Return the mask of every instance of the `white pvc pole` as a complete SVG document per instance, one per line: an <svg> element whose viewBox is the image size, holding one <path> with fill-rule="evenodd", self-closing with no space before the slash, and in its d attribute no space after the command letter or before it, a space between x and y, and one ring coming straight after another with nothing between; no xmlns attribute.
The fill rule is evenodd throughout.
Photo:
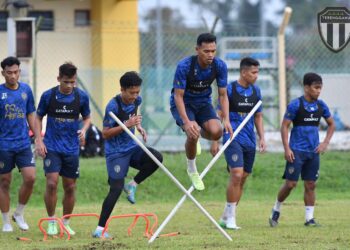
<svg viewBox="0 0 350 250"><path fill-rule="evenodd" d="M234 132L232 137L227 141L219 151L212 159L207 166L202 172L200 175L201 180L207 173L215 163L221 155L234 139L241 130L246 124L256 111L261 105L262 104L261 99L248 114L242 122L237 128ZM150 239L148 243L151 243L157 238L160 233L182 205L186 199L186 195L184 195L170 213L152 236ZM193 184L187 191L187 192L191 194L194 189Z"/></svg>
<svg viewBox="0 0 350 250"><path fill-rule="evenodd" d="M287 101L286 72L285 51L285 30L289 22L290 16L291 18L292 8L288 7L286 7L284 11L284 14L283 19L278 32L278 58L279 56L278 64L279 64L278 68L278 72L279 94L279 124L281 124L283 120L284 115L287 105Z"/></svg>
<svg viewBox="0 0 350 250"><path fill-rule="evenodd" d="M131 138L141 147L144 151L165 173L195 204L203 213L217 228L228 240L232 241L232 239L220 226L215 220L201 205L184 187L170 172L143 144L124 124L124 123L119 120L118 117L116 117L114 113L110 111L109 114L123 129L124 131L128 133Z"/></svg>

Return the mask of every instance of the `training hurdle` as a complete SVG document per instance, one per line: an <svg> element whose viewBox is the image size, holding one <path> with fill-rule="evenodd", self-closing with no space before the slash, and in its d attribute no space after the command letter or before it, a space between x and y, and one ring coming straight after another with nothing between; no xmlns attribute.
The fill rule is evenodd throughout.
<svg viewBox="0 0 350 250"><path fill-rule="evenodd" d="M47 234L46 230L42 227L42 223L45 221L50 221L54 220L57 221L58 224L60 229L59 238L63 238L64 232L67 234L67 240L70 240L71 237L70 234L64 226L62 220L59 218L41 218L38 223L39 230L43 233L44 236L43 241L46 241L47 239L48 234Z"/></svg>
<svg viewBox="0 0 350 250"><path fill-rule="evenodd" d="M115 215L110 217L107 221L104 229L102 232L102 239L104 234L108 229L110 222L114 219L125 218L130 217L134 217L134 219L127 229L128 236L132 236L132 230L136 225L137 222L140 217L144 219L146 224L145 227L144 236L149 239L153 234L154 229L158 226L158 218L156 214L152 213L139 213L135 214L129 214ZM95 217L98 219L100 218L99 214L93 213L79 213L77 214L67 214L59 218L40 218L38 225L40 230L44 236L43 241L47 240L48 235L45 229L43 228L42 223L46 221L56 220L58 224L60 229L59 237L61 240L66 232L67 236L67 240L71 240L71 236L65 227L63 221L64 219L74 217ZM177 232L172 232L174 233L163 234L158 237L165 237L174 236L180 234ZM153 219L153 224L150 223L149 217ZM18 240L28 240L26 239L22 238Z"/></svg>
<svg viewBox="0 0 350 250"><path fill-rule="evenodd" d="M242 122L234 132L232 137L227 141L219 151L213 158L199 176L202 180L204 177L215 163L221 155L241 130L246 124L260 106L261 106L262 102L260 99L259 101L254 107L248 114ZM149 241L149 243L151 243L156 239L159 234L164 228L184 202L186 199L186 195L184 195L173 209L166 218L153 235ZM193 192L194 188L192 184L191 187L187 190L188 194Z"/></svg>
<svg viewBox="0 0 350 250"><path fill-rule="evenodd" d="M164 172L176 185L182 192L184 192L186 196L190 198L190 199L200 210L215 226L224 236L225 237L229 240L232 241L232 239L223 228L220 227L220 226L215 220L201 205L185 188L171 173L143 144L119 119L113 112L109 112L109 114L122 128L144 151Z"/></svg>
<svg viewBox="0 0 350 250"><path fill-rule="evenodd" d="M158 222L158 220L157 216L153 213L139 213L137 214L127 214L110 216L106 223L104 230L102 232L102 237L104 237L104 233L109 230L108 229L109 225L112 220L121 218L134 217L134 219L130 226L128 227L127 232L128 230L128 235L131 236L132 229L134 228L137 222L140 217L144 219L146 224L145 227L144 236L148 238L150 238L153 233L153 229L157 226ZM148 218L149 217L151 217L155 220L151 228L150 226L150 221Z"/></svg>

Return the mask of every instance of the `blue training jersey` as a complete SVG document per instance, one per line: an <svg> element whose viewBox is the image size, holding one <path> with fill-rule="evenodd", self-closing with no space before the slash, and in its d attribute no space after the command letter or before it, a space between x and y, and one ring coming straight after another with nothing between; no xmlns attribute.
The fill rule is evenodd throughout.
<svg viewBox="0 0 350 250"><path fill-rule="evenodd" d="M27 121L27 115L35 112L34 99L32 91L29 85L22 83L18 83L18 88L14 90L7 88L4 83L0 85L0 149L8 151L15 150L20 150L25 148L30 147L29 127Z"/></svg>
<svg viewBox="0 0 350 250"><path fill-rule="evenodd" d="M241 146L248 148L256 148L256 138L254 130L254 117L253 115L247 123L238 134L235 139ZM247 88L245 88L238 83L238 81L234 81L227 85L227 94L229 99L231 99L233 94L232 88L236 88L237 93L242 96L247 97L251 96L253 93L253 88L255 88L258 100L262 100L260 88L256 85L251 85ZM233 131L235 131L249 113L229 112L229 117ZM262 112L262 105L257 109L256 113ZM229 138L229 134L224 133L224 137L225 135L224 141Z"/></svg>
<svg viewBox="0 0 350 250"><path fill-rule="evenodd" d="M317 126L294 126L291 131L289 145L292 150L296 150L308 152L315 152L315 150L319 144L319 130ZM301 96L304 106L305 110L308 112L313 112L318 110L318 105L319 103L323 110L322 116L326 119L332 116L328 107L322 100L318 100L313 102L307 102L303 96ZM292 121L295 119L300 106L299 98L298 98L291 101L287 108L286 112L284 116L284 119Z"/></svg>
<svg viewBox="0 0 350 250"><path fill-rule="evenodd" d="M184 98L184 104L211 103L211 99L212 89L211 87L199 93L192 93L186 90L187 79L190 69L192 57L191 56L183 59L178 63L173 83L173 89L185 89ZM213 69L214 63L216 68L216 78L217 86L224 89L227 85L227 67L226 63L222 60L215 57L212 64L208 67L206 69L202 69L196 60L194 67L195 80L206 80L210 78ZM170 107L175 107L174 93L171 93L170 102Z"/></svg>
<svg viewBox="0 0 350 250"><path fill-rule="evenodd" d="M112 155L119 154L127 152L131 150L137 146L136 142L124 131L118 135L111 138L105 140L105 154L107 158ZM122 107L119 107L115 99L116 98L111 99L107 105L105 110L105 114L103 122L103 127L112 128L118 125L117 123L109 114L110 111L114 113L117 117L121 108L125 113L130 114L134 111L135 107L141 105L142 99L139 95L133 104L125 104L121 101ZM135 128L130 128L131 132L133 133L135 132Z"/></svg>
<svg viewBox="0 0 350 250"><path fill-rule="evenodd" d="M44 138L44 143L47 149L51 151L67 154L71 154L75 155L79 154L79 140L77 132L80 128L80 123L79 119L75 119L57 118L49 116L47 118L46 130ZM47 115L51 97L52 89L49 89L42 94L38 107L37 112L39 116L43 117ZM78 91L79 96L80 100L80 113L83 118L90 116L89 98L87 94L79 88L75 88L75 91ZM56 93L56 101L64 103L70 103L74 101L75 97L74 91L70 94L66 95L58 91Z"/></svg>

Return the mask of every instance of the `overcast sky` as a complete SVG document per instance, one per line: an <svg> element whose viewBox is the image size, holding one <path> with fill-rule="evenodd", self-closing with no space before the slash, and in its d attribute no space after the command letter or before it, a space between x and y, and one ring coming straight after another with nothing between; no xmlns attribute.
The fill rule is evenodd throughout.
<svg viewBox="0 0 350 250"><path fill-rule="evenodd" d="M209 27L211 26L214 21L215 17L214 15L207 11L205 12L195 5L191 4L191 0L138 0L139 24L140 29L143 30L146 28L142 21L142 17L151 9L156 7L158 2L162 7L166 6L170 7L179 11L184 18L184 22L187 26L192 27L203 25L203 21L201 19L201 15L203 15L208 23ZM281 17L276 16L273 14L276 9L281 9L283 5L282 0L265 0L265 2L271 2L265 8L265 13L264 17L268 20L270 20L277 24L281 23ZM250 0L251 3L255 3L259 0ZM217 28L220 29L220 22Z"/></svg>

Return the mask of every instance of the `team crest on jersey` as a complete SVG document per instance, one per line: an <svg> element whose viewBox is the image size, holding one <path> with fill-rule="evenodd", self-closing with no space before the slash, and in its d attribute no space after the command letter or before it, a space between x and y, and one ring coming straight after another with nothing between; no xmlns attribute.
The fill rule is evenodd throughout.
<svg viewBox="0 0 350 250"><path fill-rule="evenodd" d="M295 167L289 167L288 170L289 174L293 174L295 169L293 168Z"/></svg>
<svg viewBox="0 0 350 250"><path fill-rule="evenodd" d="M114 167L114 171L117 173L119 173L121 169L120 166L121 165L117 165Z"/></svg>
<svg viewBox="0 0 350 250"><path fill-rule="evenodd" d="M27 95L25 92L22 92L21 96L23 100L26 100L28 96Z"/></svg>
<svg viewBox="0 0 350 250"><path fill-rule="evenodd" d="M4 162L0 162L0 169L4 168Z"/></svg>
<svg viewBox="0 0 350 250"><path fill-rule="evenodd" d="M232 155L232 159L235 163L238 159L238 155L237 154L234 154Z"/></svg>
<svg viewBox="0 0 350 250"><path fill-rule="evenodd" d="M325 9L318 13L317 19L318 21L318 30L321 38L326 47L332 51L337 53L344 49L350 41L350 11L345 7L326 7Z"/></svg>
<svg viewBox="0 0 350 250"><path fill-rule="evenodd" d="M7 98L7 93L2 93L1 98L3 100Z"/></svg>
<svg viewBox="0 0 350 250"><path fill-rule="evenodd" d="M51 165L51 160L49 159L45 159L44 164L47 168L48 167Z"/></svg>

